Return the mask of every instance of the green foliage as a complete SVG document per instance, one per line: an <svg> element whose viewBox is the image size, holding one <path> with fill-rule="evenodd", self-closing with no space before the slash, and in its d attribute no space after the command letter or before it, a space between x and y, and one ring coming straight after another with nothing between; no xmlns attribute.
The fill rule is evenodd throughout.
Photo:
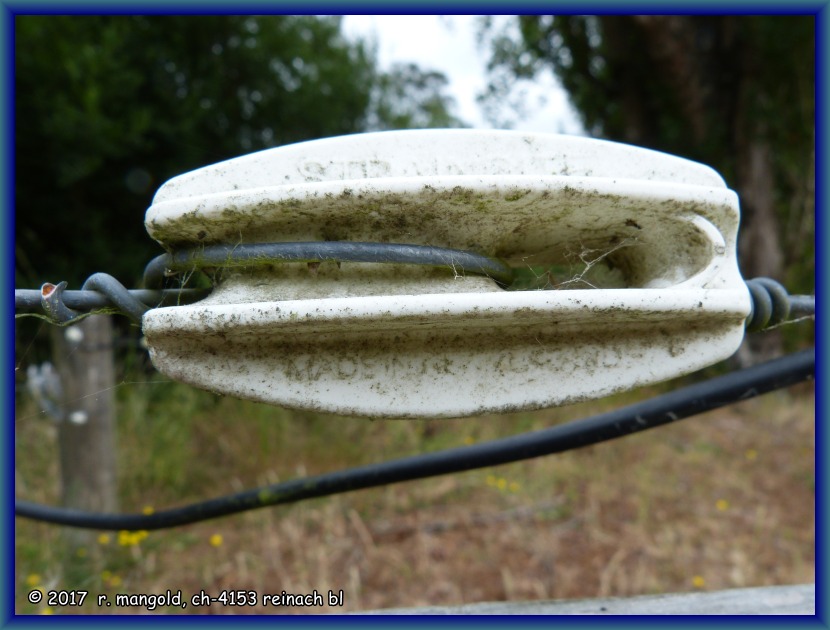
<svg viewBox="0 0 830 630"><path fill-rule="evenodd" d="M298 141L375 129L411 126L455 126L443 76L406 66L387 75L377 69L373 50L362 42L347 41L340 32L340 17L290 16L29 16L16 17L16 285L28 287L47 281L68 280L72 288L95 271L106 271L135 287L145 263L160 251L143 230L143 215L156 189L173 175L249 152Z"/></svg>
<svg viewBox="0 0 830 630"><path fill-rule="evenodd" d="M379 129L424 128L440 127L450 128L463 126L462 122L448 112L448 101L442 94L448 83L445 75L432 71L425 71L414 64L396 64L390 73L381 77L376 87L372 127ZM419 109L412 110L410 103L420 103Z"/></svg>
<svg viewBox="0 0 830 630"><path fill-rule="evenodd" d="M677 40L677 49L689 57L688 68L669 67L674 50L666 49L664 42L652 43L646 21L637 16L520 16L515 23L483 23L492 51L490 62L492 98L503 100L517 79L532 78L545 69L551 69L561 81L591 135L623 140L638 134L641 144L719 164L731 159L721 151L734 129L723 123L730 117L736 117L739 104L748 119L763 119L773 140L785 128L792 142L787 149L789 153L801 152L812 140L811 132L814 115L813 56L814 52L813 17L733 16L697 16L657 25L655 30L667 36L689 37L690 41ZM699 75L705 93L699 94L706 125L702 132L689 125L688 105L680 98L688 94L672 82L685 79ZM743 98L739 82L746 82L749 93Z"/></svg>
<svg viewBox="0 0 830 630"><path fill-rule="evenodd" d="M512 104L511 95L519 83L551 70L567 91L589 134L669 152L711 165L741 194L747 224L756 218L755 206L765 191L757 190L757 181L772 180L775 226L765 217L763 229L775 231L780 242L785 270L778 273L793 292L814 292L814 173L815 167L814 18L810 16L533 16L483 21L480 34L490 45L490 86L484 98L496 119L501 109ZM758 177L757 150L761 144L769 158L768 177ZM751 263L771 252L755 252L745 272L754 273Z"/></svg>

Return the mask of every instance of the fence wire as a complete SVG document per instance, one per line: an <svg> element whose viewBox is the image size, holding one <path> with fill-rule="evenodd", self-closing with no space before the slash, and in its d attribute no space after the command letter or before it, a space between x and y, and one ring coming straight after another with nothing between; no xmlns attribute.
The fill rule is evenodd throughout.
<svg viewBox="0 0 830 630"><path fill-rule="evenodd" d="M36 313L59 325L67 325L93 312L105 310L125 314L137 323L149 308L179 304L188 304L204 298L211 289L163 288L165 278L179 273L209 270L214 273L224 268L264 266L292 262L314 263L323 261L421 265L450 268L454 273L466 273L490 277L502 288L510 287L515 271L498 259L469 251L409 244L350 242L299 242L226 245L214 245L184 250L156 257L144 269L144 290L128 290L112 276L101 272L90 276L79 291L68 291L66 282L46 283L38 290L15 290L15 310L24 313ZM752 309L745 325L750 333L781 325L788 321L815 314L815 296L791 296L781 284L769 278L759 278L745 282L750 293Z"/></svg>
<svg viewBox="0 0 830 630"><path fill-rule="evenodd" d="M271 485L147 515L98 514L16 500L15 515L80 528L123 530L145 530L175 527L250 510L390 484L509 463L584 447L643 431L814 378L815 348L703 382L612 412L539 431L490 442L374 464ZM15 290L15 309L22 314L36 314L64 326L96 311L123 313L136 322L151 308L190 303L203 299L211 289L163 288L165 277L175 273L296 262L339 261L443 266L493 278L502 288L510 285L514 272L501 261L471 252L423 246L380 243L314 242L205 247L156 257L145 269L145 289L129 290L111 276L101 273L92 275L78 291L66 290L66 282L44 284L40 290ZM747 332L762 330L815 314L815 296L790 296L782 285L766 277L747 281L752 307L746 322Z"/></svg>

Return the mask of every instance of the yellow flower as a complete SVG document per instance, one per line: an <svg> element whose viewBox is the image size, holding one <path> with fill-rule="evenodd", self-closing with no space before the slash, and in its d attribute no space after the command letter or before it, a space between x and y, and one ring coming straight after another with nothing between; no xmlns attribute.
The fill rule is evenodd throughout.
<svg viewBox="0 0 830 630"><path fill-rule="evenodd" d="M112 576L111 572L108 570L104 570L101 575L101 579L105 582L109 581Z"/></svg>
<svg viewBox="0 0 830 630"><path fill-rule="evenodd" d="M703 588L705 585L705 581L703 577L699 575L697 575L692 578L692 583L693 587L698 588Z"/></svg>
<svg viewBox="0 0 830 630"><path fill-rule="evenodd" d="M756 450L754 449L749 449L745 452L745 456L748 461L753 461L757 458L758 454Z"/></svg>
<svg viewBox="0 0 830 630"><path fill-rule="evenodd" d="M54 614L52 608L46 607L48 608L44 608L40 613L40 614L45 615L50 615Z"/></svg>
<svg viewBox="0 0 830 630"><path fill-rule="evenodd" d="M111 541L111 537L108 533L103 533L99 535L97 540L100 545L108 545Z"/></svg>
<svg viewBox="0 0 830 630"><path fill-rule="evenodd" d="M504 490L507 486L507 481L503 478L499 478L497 482L497 486L500 490Z"/></svg>
<svg viewBox="0 0 830 630"><path fill-rule="evenodd" d="M720 499L716 502L716 506L717 510L722 511L726 511L729 507L729 502L724 499Z"/></svg>
<svg viewBox="0 0 830 630"><path fill-rule="evenodd" d="M218 547L223 544L223 538L221 534L214 534L209 538L209 543L211 546Z"/></svg>
<svg viewBox="0 0 830 630"><path fill-rule="evenodd" d="M149 506L144 506L142 510L142 514L149 515L154 513L154 509L153 507L148 505Z"/></svg>
<svg viewBox="0 0 830 630"><path fill-rule="evenodd" d="M493 475L487 475L486 480L487 485L493 486L496 485L497 481L496 477Z"/></svg>
<svg viewBox="0 0 830 630"><path fill-rule="evenodd" d="M26 578L26 582L29 586L33 587L39 584L41 580L41 577L37 574L31 574Z"/></svg>
<svg viewBox="0 0 830 630"><path fill-rule="evenodd" d="M108 581L109 585L113 587L117 587L121 585L122 583L122 579L117 575L112 575L110 579Z"/></svg>
<svg viewBox="0 0 830 630"><path fill-rule="evenodd" d="M471 436L470 437L469 435L464 438L463 443L466 445L471 445L475 443L475 439Z"/></svg>
<svg viewBox="0 0 830 630"><path fill-rule="evenodd" d="M145 530L141 530L133 532L123 530L118 533L118 544L121 546L136 546L150 534Z"/></svg>
<svg viewBox="0 0 830 630"><path fill-rule="evenodd" d="M514 481L509 484L509 490L514 493L518 492L520 488L520 485L516 482Z"/></svg>

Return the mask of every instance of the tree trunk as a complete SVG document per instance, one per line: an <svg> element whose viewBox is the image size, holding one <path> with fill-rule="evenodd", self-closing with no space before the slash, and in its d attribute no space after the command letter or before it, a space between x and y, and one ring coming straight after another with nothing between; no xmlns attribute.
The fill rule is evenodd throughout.
<svg viewBox="0 0 830 630"><path fill-rule="evenodd" d="M741 193L742 222L739 237L739 252L740 266L745 279L768 277L782 282L783 256L778 219L775 212L774 185L774 176L769 146L759 138L750 142L743 159L739 162L739 189ZM736 358L743 367L774 358L782 353L783 340L779 330L748 335Z"/></svg>

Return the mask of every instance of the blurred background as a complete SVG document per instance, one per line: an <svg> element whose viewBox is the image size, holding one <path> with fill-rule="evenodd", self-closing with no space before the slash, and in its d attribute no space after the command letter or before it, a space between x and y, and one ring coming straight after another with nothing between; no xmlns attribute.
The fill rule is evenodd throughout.
<svg viewBox="0 0 830 630"><path fill-rule="evenodd" d="M814 18L803 16L46 16L15 17L15 284L21 289L64 280L77 289L92 272L107 271L129 287L138 287L145 264L162 250L145 233L142 217L158 187L174 175L245 153L309 139L387 129L450 127L506 128L579 134L631 143L697 160L715 168L741 197L740 265L745 277L770 276L795 293L814 293L815 71ZM145 536L110 533L65 541L59 528L18 520L16 534L17 607L21 612L50 612L24 602L29 587L85 588L102 593L235 588L296 592L344 588L347 610L409 605L650 593L814 581L813 397L803 386L636 437L553 458L258 512ZM278 409L222 398L168 381L154 372L140 344L140 331L116 316L114 405L118 508L126 512L158 509L291 477L517 433L643 399L677 384L633 392L595 403L535 413L461 420L381 423ZM26 381L49 360L59 364L71 350L53 348L54 331L40 319L20 318L16 327L16 492L22 498L56 504L61 502L60 423ZM813 323L808 322L753 336L724 370L813 344Z"/></svg>

